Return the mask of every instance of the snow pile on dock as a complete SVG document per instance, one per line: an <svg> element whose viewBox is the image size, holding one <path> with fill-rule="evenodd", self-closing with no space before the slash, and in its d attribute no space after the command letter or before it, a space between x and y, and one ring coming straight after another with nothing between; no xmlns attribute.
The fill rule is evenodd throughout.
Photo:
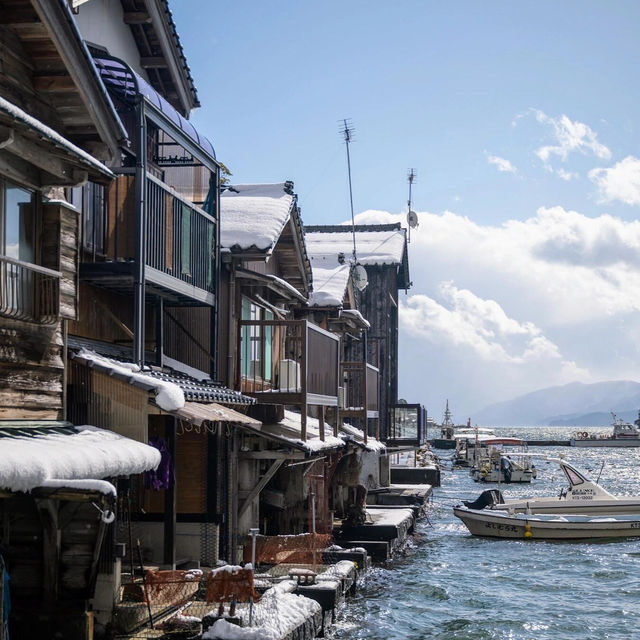
<svg viewBox="0 0 640 640"><path fill-rule="evenodd" d="M286 637L312 617L321 611L321 605L315 601L305 597L290 592L296 588L296 584L292 581L286 581L276 585L265 592L259 602L254 605L253 609L252 626L248 626L248 610L242 610L241 615L245 626L241 627L220 619L202 635L202 640L279 640Z"/></svg>

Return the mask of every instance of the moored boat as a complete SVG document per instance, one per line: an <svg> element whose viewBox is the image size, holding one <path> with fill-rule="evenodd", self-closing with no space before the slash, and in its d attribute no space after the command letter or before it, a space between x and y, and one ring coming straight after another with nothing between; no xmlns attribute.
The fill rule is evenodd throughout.
<svg viewBox="0 0 640 640"><path fill-rule="evenodd" d="M595 516L612 516L634 514L640 515L640 496L616 496L612 494L564 459L558 458L544 458L558 464L569 483L569 487L563 488L557 496L530 497L523 499L505 499L501 492L496 490L485 491L475 502L463 501L464 506L474 510L506 512L512 515L517 513L540 514L575 514Z"/></svg>
<svg viewBox="0 0 640 640"><path fill-rule="evenodd" d="M443 449L454 449L456 445L455 435L465 429L471 429L471 418L468 419L466 427L462 425L455 425L452 418L452 414L449 408L448 399L447 400L442 423L440 426L440 437L430 441L433 447Z"/></svg>
<svg viewBox="0 0 640 640"><path fill-rule="evenodd" d="M456 506L453 514L461 519L472 535L487 537L551 540L578 540L608 538L617 538L640 537L640 513L635 514L611 516L558 514L542 514L510 513L503 511L474 510L464 506Z"/></svg>
<svg viewBox="0 0 640 640"><path fill-rule="evenodd" d="M486 451L477 457L475 462L470 471L470 475L475 482L495 483L529 483L537 477L537 468L528 452L526 443L522 441L516 446L512 447L494 444L487 446Z"/></svg>
<svg viewBox="0 0 640 640"><path fill-rule="evenodd" d="M612 412L613 421L612 426L612 431L610 435L601 435L589 434L587 431L577 432L570 441L571 446L578 447L640 447L640 411L638 417L633 424L629 423L617 418L615 413Z"/></svg>

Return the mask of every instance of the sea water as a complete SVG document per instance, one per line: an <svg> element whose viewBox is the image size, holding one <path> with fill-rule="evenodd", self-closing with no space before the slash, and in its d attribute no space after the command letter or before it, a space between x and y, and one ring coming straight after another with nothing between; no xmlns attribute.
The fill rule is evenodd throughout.
<svg viewBox="0 0 640 640"><path fill-rule="evenodd" d="M484 490L498 485L473 482L467 469L442 469L442 486L434 490L428 517L418 524L416 534L403 555L382 568L374 568L366 578L358 595L344 609L331 636L341 639L419 639L554 640L595 639L628 640L640 637L640 539L583 542L507 540L474 537L452 513L452 506L464 499L474 499ZM549 456L561 454L616 495L640 495L640 448L529 447L529 452ZM530 484L499 485L505 497L525 497L531 495L556 495L569 484L556 464L537 458L538 478ZM498 434L541 439L568 439L575 428L496 428ZM433 450L446 458L452 452Z"/></svg>

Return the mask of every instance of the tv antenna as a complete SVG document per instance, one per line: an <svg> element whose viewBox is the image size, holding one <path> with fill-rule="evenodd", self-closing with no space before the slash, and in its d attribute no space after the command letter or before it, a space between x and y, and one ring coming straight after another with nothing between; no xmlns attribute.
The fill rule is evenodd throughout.
<svg viewBox="0 0 640 640"><path fill-rule="evenodd" d="M409 185L408 205L407 222L409 228L408 235L408 242L410 242L411 229L418 227L418 217L416 213L412 209L412 186L416 179L417 175L414 168L408 170L409 172L407 177Z"/></svg>
<svg viewBox="0 0 640 640"><path fill-rule="evenodd" d="M355 225L353 201L350 156L350 144L353 140L353 134L355 130L350 119L342 119L342 127L340 131L345 141L347 158L348 176L350 201L350 205L352 224L353 252L353 262L357 262L355 231Z"/></svg>

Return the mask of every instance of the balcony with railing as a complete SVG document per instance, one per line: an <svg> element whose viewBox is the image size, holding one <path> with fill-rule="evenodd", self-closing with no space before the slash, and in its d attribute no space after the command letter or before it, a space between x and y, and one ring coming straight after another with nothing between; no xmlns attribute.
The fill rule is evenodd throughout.
<svg viewBox="0 0 640 640"><path fill-rule="evenodd" d="M18 320L43 324L55 324L60 316L60 285L61 273L50 269L4 256L0 256L0 316Z"/></svg>
<svg viewBox="0 0 640 640"><path fill-rule="evenodd" d="M212 305L214 301L216 266L215 262L217 235L215 218L151 173L147 171L144 188L145 225L144 230L145 278L148 293L155 294L175 304L198 304ZM136 176L130 173L117 177L110 186L102 214L105 218L101 226L105 231L104 253L81 265L81 275L84 280L130 295L135 271L137 227L139 218L136 208Z"/></svg>
<svg viewBox="0 0 640 640"><path fill-rule="evenodd" d="M342 362L341 367L344 386L344 407L340 410L343 417L357 417L373 419L379 417L379 369L368 363L360 362Z"/></svg>
<svg viewBox="0 0 640 640"><path fill-rule="evenodd" d="M390 414L389 435L386 442L388 446L405 446L418 447L427 443L427 413L425 408L419 404L398 404L390 406Z"/></svg>
<svg viewBox="0 0 640 640"><path fill-rule="evenodd" d="M339 337L305 320L239 320L237 352L239 356L236 374L238 387L244 393L256 397L259 402L289 405L307 405L338 406Z"/></svg>

